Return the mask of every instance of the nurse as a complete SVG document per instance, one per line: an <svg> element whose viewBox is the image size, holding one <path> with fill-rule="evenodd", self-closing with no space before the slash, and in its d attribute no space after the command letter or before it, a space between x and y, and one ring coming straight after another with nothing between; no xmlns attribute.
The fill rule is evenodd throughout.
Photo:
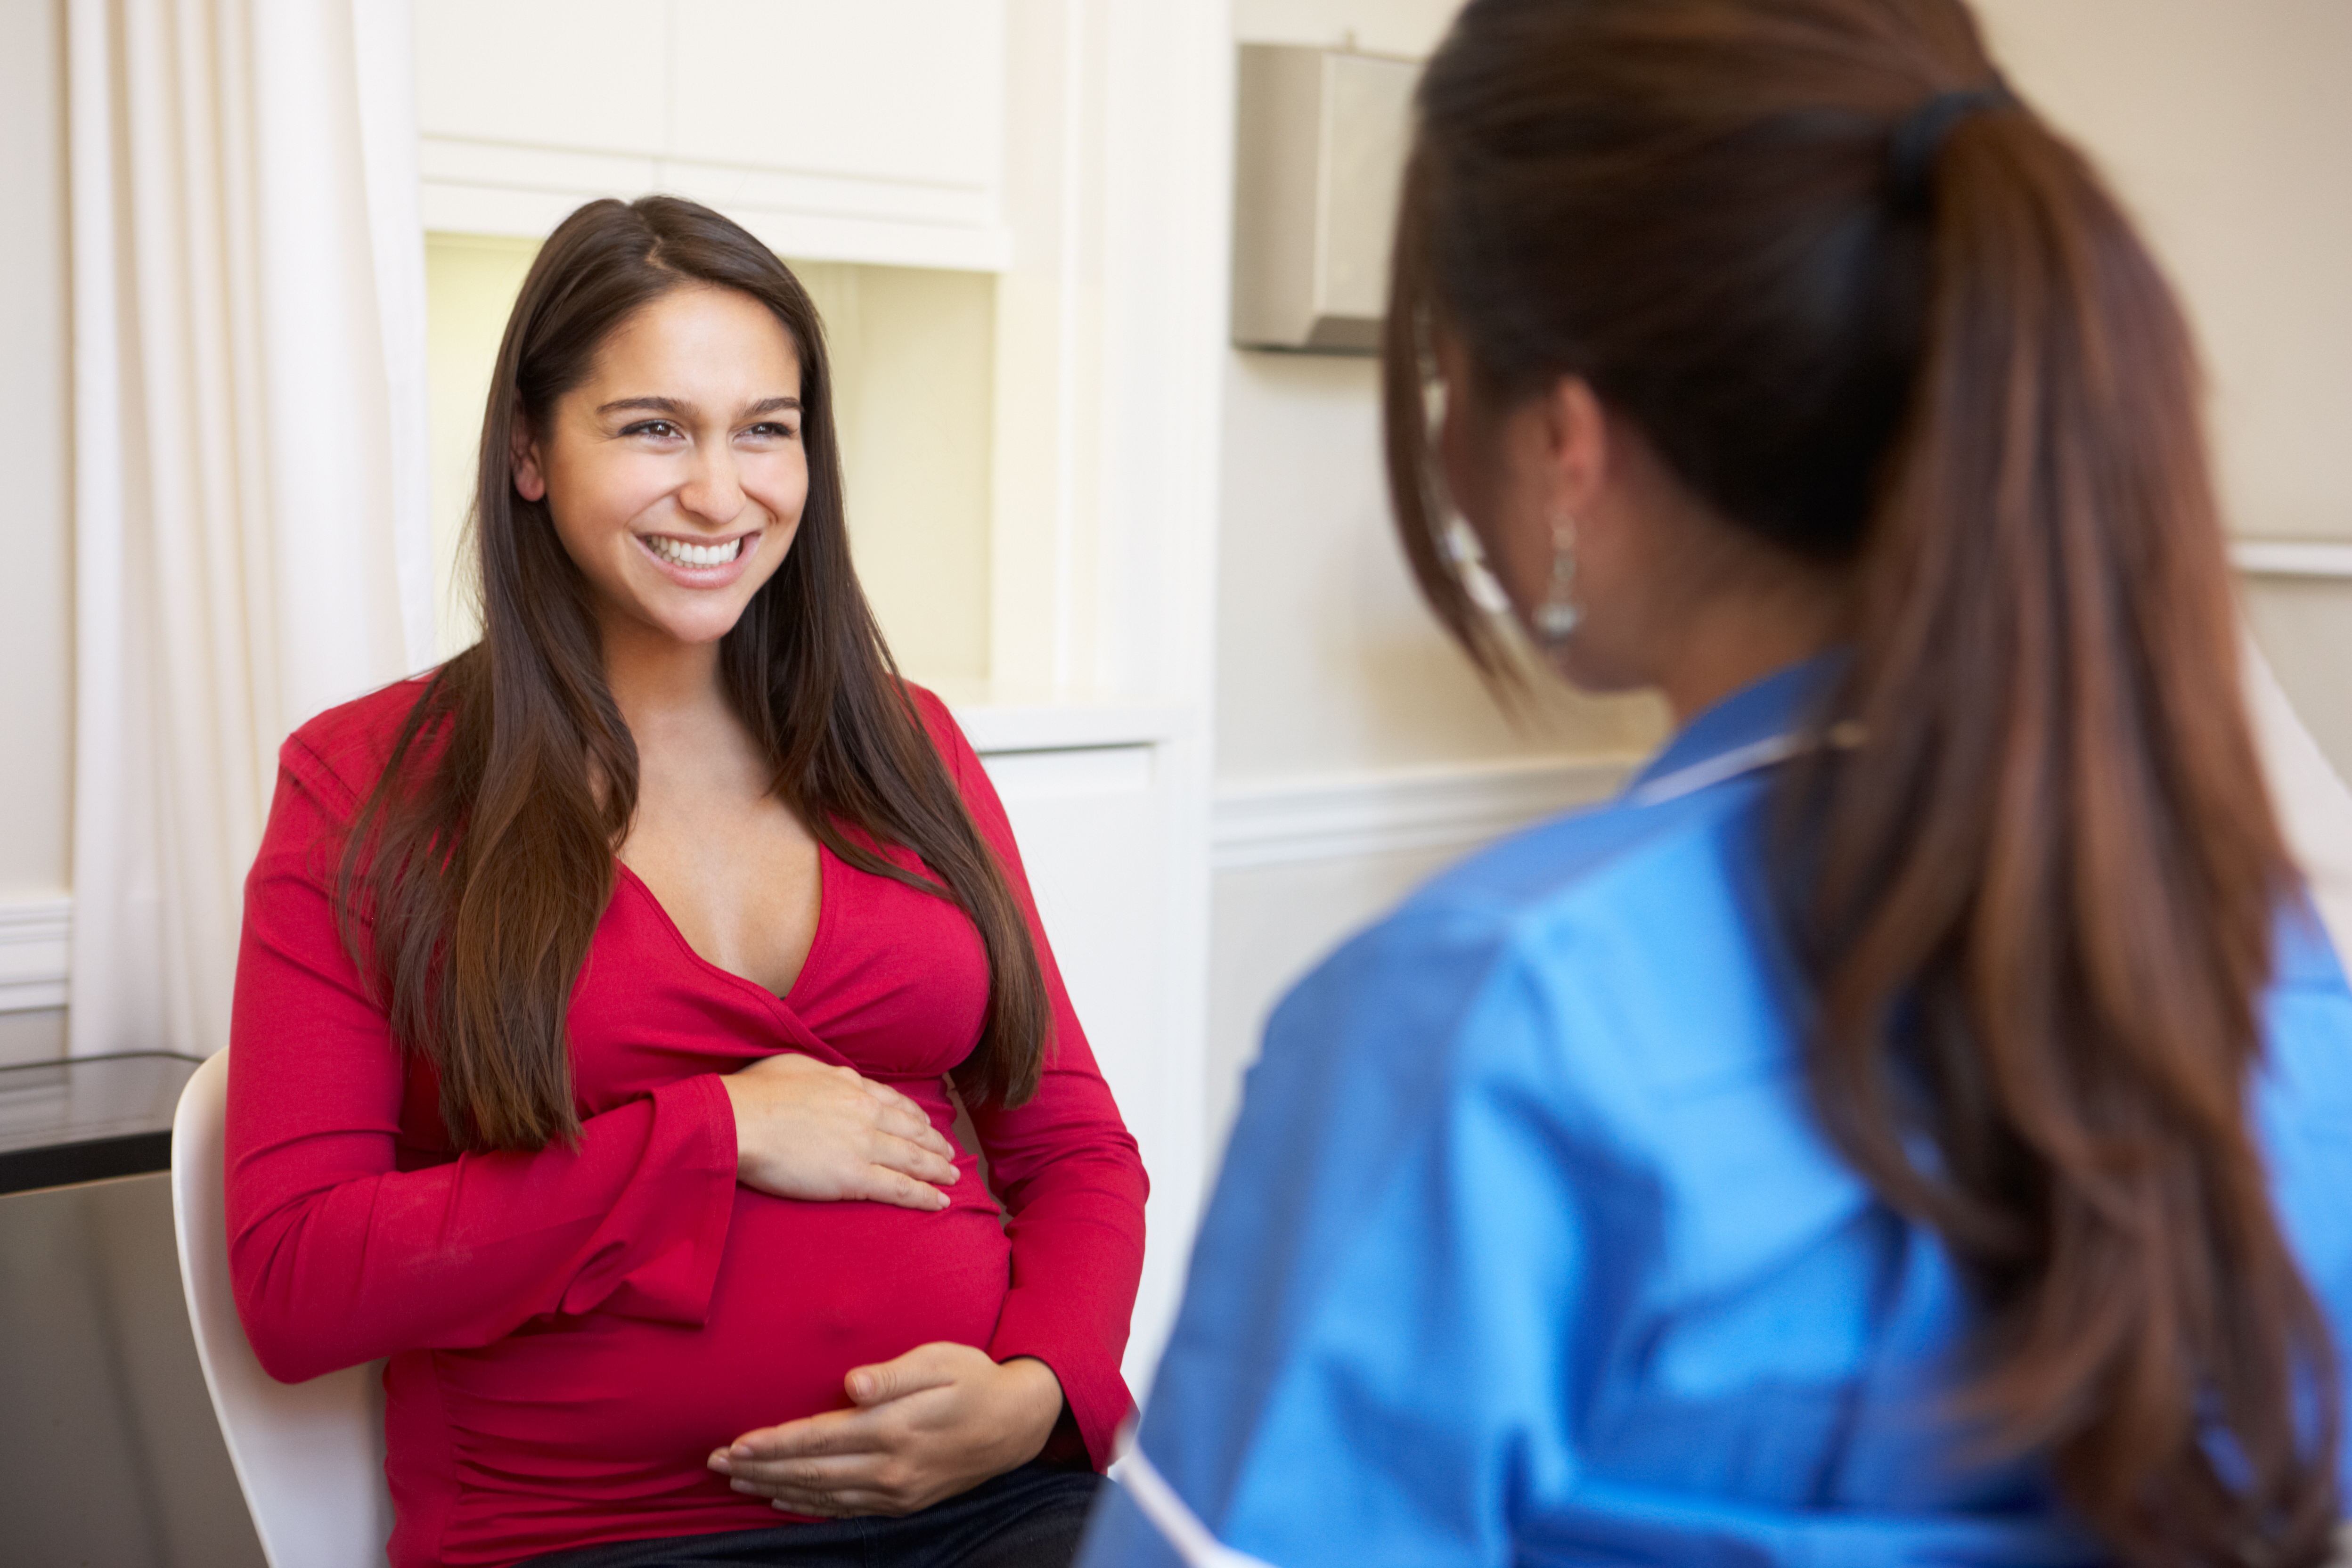
<svg viewBox="0 0 2352 1568"><path fill-rule="evenodd" d="M1515 679L1517 630L1579 686L1662 691L1678 733L1613 805L1528 832L1444 876L1321 966L1275 1015L1120 1493L1099 1506L1082 1563L1110 1564L1767 1563L2322 1563L2350 1480L2337 1431L2352 1333L2352 997L2283 850L2239 697L2240 651L2187 326L2151 257L2095 170L2003 84L1959 0L1473 0L1426 73L1402 202L1386 350L1389 475L1403 544L1439 616L1498 685Z"/></svg>

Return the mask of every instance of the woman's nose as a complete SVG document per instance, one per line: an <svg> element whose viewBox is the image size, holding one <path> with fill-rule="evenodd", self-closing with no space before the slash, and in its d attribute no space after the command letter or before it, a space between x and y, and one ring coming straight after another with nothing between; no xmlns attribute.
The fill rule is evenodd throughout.
<svg viewBox="0 0 2352 1568"><path fill-rule="evenodd" d="M720 527L733 521L742 510L745 498L732 453L724 447L699 446L690 460L690 472L677 494L680 508L700 520Z"/></svg>

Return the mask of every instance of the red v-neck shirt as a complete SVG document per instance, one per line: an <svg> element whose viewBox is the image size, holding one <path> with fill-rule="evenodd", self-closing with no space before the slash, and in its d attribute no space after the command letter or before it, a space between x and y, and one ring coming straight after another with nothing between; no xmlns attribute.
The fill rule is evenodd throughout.
<svg viewBox="0 0 2352 1568"><path fill-rule="evenodd" d="M391 1043L385 1016L340 942L329 888L336 848L423 685L411 680L322 714L287 741L270 821L247 887L232 1036L226 1173L231 1265L242 1321L264 1366L288 1381L389 1356L384 1377L394 1565L499 1563L589 1543L772 1526L780 1516L705 1469L708 1454L747 1430L845 1406L845 1373L940 1340L1048 1363L1097 1468L1131 1402L1118 1370L1142 1256L1145 1175L1045 946L1004 813L970 746L936 697L916 692L932 736L1029 918L1054 1007L1056 1032L1038 1095L1018 1110L972 1108L1001 1209L963 1152L947 1211L778 1199L737 1184L733 1119L719 1075L785 1049L850 1067L911 1097L952 1140L948 1072L979 1038L989 978L978 931L952 905L821 853L819 926L799 978L782 999L697 955L642 881L620 866L568 1014L582 1144L531 1153L455 1153L438 1114L436 1076Z"/></svg>

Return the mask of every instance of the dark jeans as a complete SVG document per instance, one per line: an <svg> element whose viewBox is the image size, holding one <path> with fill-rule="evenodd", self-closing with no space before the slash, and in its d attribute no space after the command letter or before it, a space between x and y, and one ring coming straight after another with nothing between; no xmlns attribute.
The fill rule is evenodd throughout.
<svg viewBox="0 0 2352 1568"><path fill-rule="evenodd" d="M904 1518L869 1517L784 1525L774 1528L604 1544L534 1557L517 1568L1067 1568L1076 1556L1100 1478L1093 1473L1032 1463Z"/></svg>

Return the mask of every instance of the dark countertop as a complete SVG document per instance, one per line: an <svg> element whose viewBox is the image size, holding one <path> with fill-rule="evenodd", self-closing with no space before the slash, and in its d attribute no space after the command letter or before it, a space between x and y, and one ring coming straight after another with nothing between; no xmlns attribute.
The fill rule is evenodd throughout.
<svg viewBox="0 0 2352 1568"><path fill-rule="evenodd" d="M58 1059L0 1068L0 1194L168 1170L172 1123L181 1089L201 1063L199 1058L166 1052L135 1052Z"/></svg>

